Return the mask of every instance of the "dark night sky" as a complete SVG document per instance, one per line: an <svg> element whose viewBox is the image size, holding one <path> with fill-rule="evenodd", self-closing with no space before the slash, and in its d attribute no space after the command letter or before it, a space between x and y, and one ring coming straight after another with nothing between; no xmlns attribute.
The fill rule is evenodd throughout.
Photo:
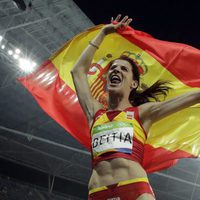
<svg viewBox="0 0 200 200"><path fill-rule="evenodd" d="M146 32L159 39L177 42L185 43L191 45L200 49L200 8L199 1L184 1L178 0L150 1L121 0L123 1L115 0L74 0L76 3L88 17L92 20L94 24L109 23L110 17L112 16L116 16L118 13L132 17L134 20L131 25L133 28Z"/></svg>

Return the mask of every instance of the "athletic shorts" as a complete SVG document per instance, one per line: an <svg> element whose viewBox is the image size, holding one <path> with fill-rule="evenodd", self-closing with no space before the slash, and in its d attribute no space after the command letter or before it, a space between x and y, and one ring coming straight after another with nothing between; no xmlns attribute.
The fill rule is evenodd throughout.
<svg viewBox="0 0 200 200"><path fill-rule="evenodd" d="M148 181L148 178L144 177L146 178L140 178L132 179L124 181L119 182L119 183L107 186L103 186L98 188L91 189L89 192L89 195L88 200L135 200L141 195L145 193L151 194L155 199L155 196L151 187Z"/></svg>

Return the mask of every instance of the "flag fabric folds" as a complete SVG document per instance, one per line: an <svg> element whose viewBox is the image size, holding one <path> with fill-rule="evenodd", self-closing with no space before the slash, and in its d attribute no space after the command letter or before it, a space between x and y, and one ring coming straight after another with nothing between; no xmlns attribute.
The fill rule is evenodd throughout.
<svg viewBox="0 0 200 200"><path fill-rule="evenodd" d="M166 99L172 98L190 91L200 90L200 50L194 48L188 45L163 41L154 38L148 34L134 29L130 27L127 27L107 36L96 53L92 64L88 73L88 80L93 96L101 102L106 107L107 103L106 82L106 71L109 62L123 54L132 58L137 62L141 76L141 83L150 86L159 79L163 80L170 81L173 87ZM76 36L65 44L61 49L33 73L27 76L18 79L29 91L34 97L43 110L84 146L90 150L90 137L89 130L86 119L78 102L70 71L83 50L99 31L102 25L98 25ZM143 165L147 172L152 172L167 168L175 164L178 159L189 157L200 157L200 103L190 107L161 120L154 124L150 131L145 145L145 149Z"/></svg>

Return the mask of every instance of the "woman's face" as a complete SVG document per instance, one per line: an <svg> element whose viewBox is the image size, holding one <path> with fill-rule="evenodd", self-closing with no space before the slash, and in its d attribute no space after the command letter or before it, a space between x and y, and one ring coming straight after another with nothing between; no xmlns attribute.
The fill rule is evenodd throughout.
<svg viewBox="0 0 200 200"><path fill-rule="evenodd" d="M137 87L137 81L133 80L133 76L132 67L130 63L128 61L120 59L116 59L111 65L108 71L107 78L107 86L108 92L115 92L119 93L124 92L128 92L129 95L132 89Z"/></svg>

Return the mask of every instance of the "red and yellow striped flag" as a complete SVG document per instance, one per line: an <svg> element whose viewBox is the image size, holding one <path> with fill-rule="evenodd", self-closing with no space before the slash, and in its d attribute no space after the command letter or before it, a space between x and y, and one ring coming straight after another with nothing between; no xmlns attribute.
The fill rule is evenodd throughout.
<svg viewBox="0 0 200 200"><path fill-rule="evenodd" d="M109 62L123 54L133 58L138 64L140 68L141 78L141 82L149 86L159 79L170 81L174 90L172 89L166 99L169 99L187 92L200 89L200 50L187 45L158 40L143 32L134 30L130 27L127 27L107 36L96 53L92 65L88 74L88 79L93 96L106 106L106 100L107 96L106 89L106 80L105 76L106 68ZM45 112L47 113L56 121L68 132L87 148L90 149L90 139L89 130L86 119L78 102L71 76L70 71L83 50L94 37L102 26L102 25L91 28L80 34L65 44L63 48L61 49L32 74L25 77L19 78L19 81L28 89ZM175 163L177 159L188 157L200 157L200 106L197 104L174 114L154 124L149 133L145 146L145 153L143 165L147 172L151 172L163 169L169 167Z"/></svg>

